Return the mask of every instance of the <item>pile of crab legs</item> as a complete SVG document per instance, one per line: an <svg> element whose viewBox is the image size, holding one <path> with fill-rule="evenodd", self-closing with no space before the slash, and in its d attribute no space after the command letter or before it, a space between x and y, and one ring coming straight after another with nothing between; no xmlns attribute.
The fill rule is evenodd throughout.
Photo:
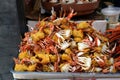
<svg viewBox="0 0 120 80"><path fill-rule="evenodd" d="M116 68L117 67L118 70L120 70L120 24L116 26L114 27L116 28L106 30L106 32L105 36L109 38L109 41L111 44L116 43L116 48L114 52L111 54L114 56L115 60L114 64Z"/></svg>
<svg viewBox="0 0 120 80"><path fill-rule="evenodd" d="M20 47L20 51L23 51L30 50L32 45L33 46L35 47L31 48L35 50L33 51L37 51L41 49L45 49L46 53L50 53L53 52L57 57L57 59L55 63L54 64L54 72L58 72L59 70L58 66L60 62L60 56L58 50L59 47L63 49L67 47L66 46L64 47L62 46L59 40L65 40L60 34L56 34L58 38L58 42L57 43L52 39L50 38L57 32L62 29L58 26L61 25L59 24L66 23L67 20L67 24L68 23L72 25L68 27L74 29L76 25L77 24L69 20L76 14L72 8L70 14L69 13L67 17L64 17L67 15L65 14L64 13L62 17L60 14L60 18L57 18L54 10L52 10L52 15L48 18L46 18L41 21L40 20L34 29L33 28L31 33L30 32L26 33L22 43L21 43ZM107 57L112 54L115 50L116 46L116 44L114 44L110 51L109 47L109 42L106 41L108 41L104 36L103 38L102 34L94 30L92 30L92 31L88 29L84 29L83 28L84 32L92 34L92 36L91 36L88 34L86 34L87 38L83 39L84 40L80 43L78 43L78 49L81 50L81 52L77 52L79 51L75 49L73 49L72 53L70 50L69 54L72 58L73 59L69 59L68 62L69 63L73 66L71 67L70 65L66 65L64 66L63 70L65 67L66 66L68 68L67 72L74 72L78 70L82 65L82 70L80 70L81 73L83 69L84 70L88 70L89 69L91 64L89 65L88 61L92 61L91 58L79 57L77 56L80 56L84 54L82 51L85 48L90 48L90 49L86 49L85 53L91 49L92 51L90 52L94 51L101 50L99 51L104 53L102 57L102 58L98 56L100 54L96 54L94 53L96 58L94 59L101 68L96 68L96 72L102 71L103 73L112 72L109 68L111 67L105 68L103 69L105 70L100 70L104 67L106 67L108 66L106 62L107 62ZM31 41L30 34L32 33L36 33L37 29L39 29L39 31L43 31L46 25L44 25L44 21L47 20L54 22L54 24L52 23L48 23L47 27L48 26L50 27L50 31L49 35L48 35L43 39L36 43L36 42L34 43ZM117 71L118 69L119 71L119 67L115 65L117 65L117 63L114 64L113 62L113 58L110 58L111 63L113 63L113 66L111 68L115 67ZM28 60L24 59L20 61L23 63L30 60ZM105 42L103 41L108 42L105 45L100 42ZM88 72L92 72L94 68L94 67ZM19 60L15 59L15 62L18 63L18 61ZM101 46L102 44L102 48L98 48L99 47L97 46ZM65 43L65 44L69 46L69 44ZM78 53L77 55L73 53ZM66 68L63 72L65 71L66 73ZM96 46L98 47L93 49ZM88 22L89 24L92 22ZM104 54L106 55L108 56L104 56ZM92 32L87 32L90 31L91 31ZM93 54L89 55L92 56L92 55ZM63 21L65 22L60 22ZM43 24L42 22L43 20ZM62 15L62 12L61 13ZM95 37L96 36L98 37ZM85 62L87 63L84 63Z"/></svg>

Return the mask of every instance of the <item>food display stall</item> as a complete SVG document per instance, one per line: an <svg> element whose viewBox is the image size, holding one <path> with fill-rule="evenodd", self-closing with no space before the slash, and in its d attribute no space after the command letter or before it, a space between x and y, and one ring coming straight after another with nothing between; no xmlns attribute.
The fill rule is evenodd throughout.
<svg viewBox="0 0 120 80"><path fill-rule="evenodd" d="M41 3L45 5L43 5L43 8L47 11L51 12L51 15L44 18L36 22L36 23L33 28L29 26L29 31L24 34L25 36L21 41L20 45L19 46L19 52L18 57L14 57L14 65L11 71L15 80L24 79L28 79L35 80L33 79L48 80L50 79L55 80L65 80L63 79L73 80L92 79L90 80L109 79L119 79L120 77L120 50L119 52L120 44L120 35L119 37L120 31L120 25L118 20L117 23L112 29L108 28L110 24L106 19L102 20L80 20L76 21L72 20L72 16L73 17L77 18L79 16L93 13L98 7L99 5L99 1L101 0L93 0L94 2L90 5L95 7L89 8L87 6L88 11L84 11L83 5L89 5L89 7L91 2L80 3L79 0L69 0L72 2L67 1L67 4L61 4L57 2L57 0L45 0L46 1ZM62 7L62 9L59 13L58 9L59 7L59 11ZM80 10L79 6L82 5L81 9ZM77 1L77 6L75 5L76 3ZM82 13L81 11L79 12L82 8ZM60 0L63 1L65 0ZM52 7L55 6L54 8Z"/></svg>

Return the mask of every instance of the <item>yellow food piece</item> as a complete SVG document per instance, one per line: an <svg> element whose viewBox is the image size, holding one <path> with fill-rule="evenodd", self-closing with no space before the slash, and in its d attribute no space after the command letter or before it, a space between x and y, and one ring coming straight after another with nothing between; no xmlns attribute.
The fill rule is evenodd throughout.
<svg viewBox="0 0 120 80"><path fill-rule="evenodd" d="M35 63L39 62L39 59L36 58L36 56L34 56L30 58L30 62L31 61Z"/></svg>
<svg viewBox="0 0 120 80"><path fill-rule="evenodd" d="M36 68L36 64L31 64L33 65L29 65L27 69L29 71L35 71Z"/></svg>
<svg viewBox="0 0 120 80"><path fill-rule="evenodd" d="M56 62L57 60L57 59L56 55L49 55L51 63L52 62Z"/></svg>
<svg viewBox="0 0 120 80"><path fill-rule="evenodd" d="M81 29L79 30L74 29L72 33L74 37L83 38L83 34L84 35L82 30Z"/></svg>
<svg viewBox="0 0 120 80"><path fill-rule="evenodd" d="M82 22L80 22L77 26L78 29L84 29L89 27L90 25L90 24L84 21Z"/></svg>
<svg viewBox="0 0 120 80"><path fill-rule="evenodd" d="M69 26L62 24L64 25L59 26L64 29L69 29Z"/></svg>
<svg viewBox="0 0 120 80"><path fill-rule="evenodd" d="M49 54L37 54L37 56L41 59L43 60L39 61L41 62L39 63L46 64L50 62Z"/></svg>
<svg viewBox="0 0 120 80"><path fill-rule="evenodd" d="M20 52L18 56L19 58L20 59L27 58L31 57L30 56L27 51L22 51L24 52Z"/></svg>
<svg viewBox="0 0 120 80"><path fill-rule="evenodd" d="M38 54L45 54L46 53L45 50L37 50L39 51L35 50L34 49L34 53L37 55Z"/></svg>
<svg viewBox="0 0 120 80"><path fill-rule="evenodd" d="M100 56L99 57L103 56L105 55L101 54L101 52L94 52L94 57Z"/></svg>
<svg viewBox="0 0 120 80"><path fill-rule="evenodd" d="M61 24L67 24L69 22L67 20L63 18L61 22Z"/></svg>
<svg viewBox="0 0 120 80"><path fill-rule="evenodd" d="M43 65L43 71L46 72L51 72L52 71L48 65Z"/></svg>
<svg viewBox="0 0 120 80"><path fill-rule="evenodd" d="M81 42L83 40L81 38L77 37L75 37L74 40L76 42Z"/></svg>
<svg viewBox="0 0 120 80"><path fill-rule="evenodd" d="M102 47L101 46L99 47L94 47L94 50L97 52L101 52L102 51Z"/></svg>
<svg viewBox="0 0 120 80"><path fill-rule="evenodd" d="M97 62L93 59L92 62L93 67L94 66L98 66Z"/></svg>
<svg viewBox="0 0 120 80"><path fill-rule="evenodd" d="M50 34L51 32L50 28L45 28L44 31L46 34Z"/></svg>
<svg viewBox="0 0 120 80"><path fill-rule="evenodd" d="M46 22L44 21L40 21L38 25L40 27L44 27L46 24Z"/></svg>
<svg viewBox="0 0 120 80"><path fill-rule="evenodd" d="M104 40L102 41L107 42L108 40L109 39L103 36L101 36L101 40Z"/></svg>
<svg viewBox="0 0 120 80"><path fill-rule="evenodd" d="M52 38L56 43L58 42L58 38L55 34Z"/></svg>
<svg viewBox="0 0 120 80"><path fill-rule="evenodd" d="M69 54L73 53L72 52L70 48L66 48L68 49L65 49L65 53Z"/></svg>
<svg viewBox="0 0 120 80"><path fill-rule="evenodd" d="M14 70L17 71L23 71L27 70L27 66L24 64L15 64Z"/></svg>
<svg viewBox="0 0 120 80"><path fill-rule="evenodd" d="M40 31L36 32L35 34L31 34L31 36L32 40L36 42L39 41L39 40L44 38L45 36L44 32Z"/></svg>
<svg viewBox="0 0 120 80"><path fill-rule="evenodd" d="M64 63L62 63L59 65L60 69L66 64Z"/></svg>
<svg viewBox="0 0 120 80"><path fill-rule="evenodd" d="M64 60L69 61L70 60L71 61L72 60L70 56L69 55L64 53L64 54L61 55L61 59Z"/></svg>

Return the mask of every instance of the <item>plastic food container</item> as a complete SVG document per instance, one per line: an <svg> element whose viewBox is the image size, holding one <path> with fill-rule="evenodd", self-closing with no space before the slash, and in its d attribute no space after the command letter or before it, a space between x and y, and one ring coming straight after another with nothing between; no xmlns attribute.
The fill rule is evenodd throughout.
<svg viewBox="0 0 120 80"><path fill-rule="evenodd" d="M106 17L104 18L109 22L107 23L113 24L117 23L119 19L120 11L120 7L115 7L111 5L108 6L108 7L101 10L102 14Z"/></svg>

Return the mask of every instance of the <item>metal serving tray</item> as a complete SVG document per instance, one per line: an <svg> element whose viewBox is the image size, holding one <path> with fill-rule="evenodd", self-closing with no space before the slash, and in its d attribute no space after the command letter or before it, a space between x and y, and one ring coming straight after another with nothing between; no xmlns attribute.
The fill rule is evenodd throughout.
<svg viewBox="0 0 120 80"><path fill-rule="evenodd" d="M14 78L17 79L67 79L82 78L97 78L95 79L100 78L120 78L120 73L109 73L105 74L101 73L75 73L67 72L69 73L57 72L21 72L11 71L13 75Z"/></svg>
<svg viewBox="0 0 120 80"><path fill-rule="evenodd" d="M46 79L61 79L59 80L64 79L69 79L76 80L76 78L83 78L81 79L86 78L94 78L98 79L105 78L110 78L106 80L114 80L116 78L118 80L120 80L120 73L109 73L105 74L101 73L77 73L67 72L69 73L61 72L17 72L12 69L13 70L10 70L13 75L14 78L17 79L30 79L28 80L33 79L41 79L39 80ZM99 31L100 31L104 32L106 28L106 21L104 20L97 20L94 24L93 22L94 28L95 28ZM77 22L79 22L78 20ZM102 24L102 28L101 26Z"/></svg>

